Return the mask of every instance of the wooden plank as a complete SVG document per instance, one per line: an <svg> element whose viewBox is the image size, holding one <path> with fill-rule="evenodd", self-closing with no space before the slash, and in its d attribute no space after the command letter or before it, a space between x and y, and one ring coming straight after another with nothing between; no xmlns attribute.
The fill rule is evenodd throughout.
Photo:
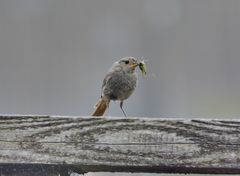
<svg viewBox="0 0 240 176"><path fill-rule="evenodd" d="M22 163L29 164L47 164L51 165L64 164L79 172L100 171L123 171L127 172L131 171L152 172L185 173L234 173L240 174L240 120L195 119L172 119L150 118L107 118L40 116L0 116L0 163L5 164L18 164Z"/></svg>

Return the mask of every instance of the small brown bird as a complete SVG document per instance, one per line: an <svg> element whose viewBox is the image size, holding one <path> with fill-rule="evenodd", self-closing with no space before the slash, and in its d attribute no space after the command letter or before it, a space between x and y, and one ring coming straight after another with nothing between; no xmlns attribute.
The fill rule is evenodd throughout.
<svg viewBox="0 0 240 176"><path fill-rule="evenodd" d="M120 101L120 107L125 117L126 117L126 113L123 109L123 101L127 99L132 94L135 89L137 80L137 76L135 72L135 68L139 65L138 60L133 57L125 57L114 63L113 65L105 77L103 81L101 98L100 99L95 106L95 110L92 116L103 116L106 110L109 106L110 100L117 101L115 100Z"/></svg>

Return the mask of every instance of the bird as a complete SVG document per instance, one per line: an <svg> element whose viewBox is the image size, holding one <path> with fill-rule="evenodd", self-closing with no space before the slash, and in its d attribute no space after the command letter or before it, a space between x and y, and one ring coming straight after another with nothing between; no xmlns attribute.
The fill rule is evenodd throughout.
<svg viewBox="0 0 240 176"><path fill-rule="evenodd" d="M125 117L127 117L127 116L123 108L123 101L129 98L135 90L137 82L137 73L136 75L135 68L140 65L139 64L136 58L129 56L130 57L125 57L115 62L110 69L103 80L101 92L101 96L99 100L95 106L95 110L92 114L92 116L103 116L105 113L106 109L108 109L111 101L120 101L120 107Z"/></svg>

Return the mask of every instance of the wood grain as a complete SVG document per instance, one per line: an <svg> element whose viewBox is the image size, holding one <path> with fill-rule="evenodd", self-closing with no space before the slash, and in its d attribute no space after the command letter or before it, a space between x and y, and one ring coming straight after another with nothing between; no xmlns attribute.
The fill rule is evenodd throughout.
<svg viewBox="0 0 240 176"><path fill-rule="evenodd" d="M71 166L79 172L98 171L130 171L153 172L192 173L236 173L240 174L240 120L194 119L172 119L150 118L107 118L40 116L0 116L0 163L5 164L9 164L13 163L18 164L22 163L29 164L62 164Z"/></svg>

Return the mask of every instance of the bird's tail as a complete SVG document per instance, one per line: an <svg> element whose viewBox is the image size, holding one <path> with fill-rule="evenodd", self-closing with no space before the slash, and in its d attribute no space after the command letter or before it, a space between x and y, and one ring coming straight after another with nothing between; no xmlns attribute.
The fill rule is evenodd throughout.
<svg viewBox="0 0 240 176"><path fill-rule="evenodd" d="M108 107L109 103L109 101L108 101L103 98L101 98L97 103L95 106L95 110L92 115L93 116L103 116L105 112Z"/></svg>

